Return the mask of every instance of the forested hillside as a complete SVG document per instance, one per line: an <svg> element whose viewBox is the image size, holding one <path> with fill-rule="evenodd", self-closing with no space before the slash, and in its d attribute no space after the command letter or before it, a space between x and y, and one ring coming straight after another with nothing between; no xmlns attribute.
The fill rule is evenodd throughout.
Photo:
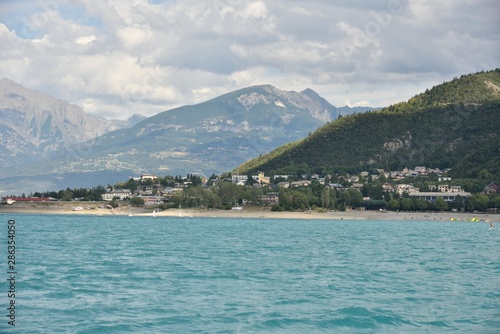
<svg viewBox="0 0 500 334"><path fill-rule="evenodd" d="M398 170L404 167L423 165L441 168L458 168L469 168L473 164L475 170L487 169L491 172L498 173L495 169L487 167L499 156L495 146L500 135L500 68L492 71L466 75L435 87L404 102L390 106L379 111L343 117L324 126L303 140L283 146L257 159L252 160L235 169L234 173L246 173L258 170L271 174L285 174L301 172L327 173L350 172L358 172L367 168L384 168L388 170ZM469 155L485 147L492 147L483 154Z"/></svg>

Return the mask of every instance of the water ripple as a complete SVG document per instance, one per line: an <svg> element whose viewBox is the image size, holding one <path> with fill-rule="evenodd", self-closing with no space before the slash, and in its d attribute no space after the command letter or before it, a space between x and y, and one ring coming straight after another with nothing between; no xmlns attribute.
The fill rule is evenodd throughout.
<svg viewBox="0 0 500 334"><path fill-rule="evenodd" d="M353 333L492 333L500 327L500 263L498 259L500 233L494 235L482 224L461 223L368 221L329 221L234 219L103 217L19 215L16 219L19 243L19 328L26 333L314 333L332 332Z"/></svg>

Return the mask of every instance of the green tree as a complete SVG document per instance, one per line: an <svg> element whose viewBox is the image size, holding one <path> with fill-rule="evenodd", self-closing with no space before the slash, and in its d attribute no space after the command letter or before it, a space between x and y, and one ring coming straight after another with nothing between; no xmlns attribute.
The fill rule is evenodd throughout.
<svg viewBox="0 0 500 334"><path fill-rule="evenodd" d="M401 210L405 211L409 211L412 210L413 206L413 204L412 199L404 197L406 198L401 198L400 203Z"/></svg>
<svg viewBox="0 0 500 334"><path fill-rule="evenodd" d="M368 210L375 210L386 209L387 207L387 202L384 200L367 200L363 201L363 203L364 207Z"/></svg>
<svg viewBox="0 0 500 334"><path fill-rule="evenodd" d="M280 212L285 210L278 204L275 204L271 207L271 211L275 211Z"/></svg>
<svg viewBox="0 0 500 334"><path fill-rule="evenodd" d="M61 201L71 201L73 197L73 192L68 188L64 191L62 191Z"/></svg>
<svg viewBox="0 0 500 334"><path fill-rule="evenodd" d="M179 199L182 204L182 207L205 207L207 204L207 197L206 190L199 186L195 187L191 187L185 188L181 193Z"/></svg>
<svg viewBox="0 0 500 334"><path fill-rule="evenodd" d="M219 182L213 189L214 193L219 196L223 204L228 204L234 205L242 201L243 195L243 187L237 185L230 182Z"/></svg>
<svg viewBox="0 0 500 334"><path fill-rule="evenodd" d="M465 207L466 211L473 211L475 209L474 200L470 197L465 200Z"/></svg>
<svg viewBox="0 0 500 334"><path fill-rule="evenodd" d="M143 198L139 197L132 197L134 198L130 199L130 203L131 205L136 207L140 207L144 206L145 203Z"/></svg>
<svg viewBox="0 0 500 334"><path fill-rule="evenodd" d="M500 195L494 195L492 199L491 198L492 207L496 208L500 208Z"/></svg>
<svg viewBox="0 0 500 334"><path fill-rule="evenodd" d="M189 178L193 187L197 187L202 185L203 183L203 181L201 177L196 175L190 175L190 177Z"/></svg>
<svg viewBox="0 0 500 334"><path fill-rule="evenodd" d="M400 206L400 201L397 199L393 198L388 202L388 206L390 210L395 210L393 211L399 210Z"/></svg>
<svg viewBox="0 0 500 334"><path fill-rule="evenodd" d="M321 193L321 206L326 209L334 209L335 207L336 201L335 190L331 188L327 187L326 186Z"/></svg>
<svg viewBox="0 0 500 334"><path fill-rule="evenodd" d="M455 200L452 204L452 207L456 209L461 210L463 209L465 204L464 205L464 200L462 196L458 195L457 195Z"/></svg>
<svg viewBox="0 0 500 334"><path fill-rule="evenodd" d="M263 190L252 187L245 187L243 193L243 199L255 206L263 204L261 202L261 197L263 194Z"/></svg>
<svg viewBox="0 0 500 334"><path fill-rule="evenodd" d="M448 210L448 204L442 197L438 197L435 203L434 202L434 206L437 210L441 211L445 211Z"/></svg>
<svg viewBox="0 0 500 334"><path fill-rule="evenodd" d="M138 188L138 184L137 181L132 178L131 178L126 182L124 183L123 188L131 190L133 192Z"/></svg>
<svg viewBox="0 0 500 334"><path fill-rule="evenodd" d="M475 210L481 211L483 212L487 211L489 199L487 195L483 194L477 194L472 196L471 200L473 204Z"/></svg>
<svg viewBox="0 0 500 334"><path fill-rule="evenodd" d="M379 184L371 184L368 188L368 196L373 200L380 200L384 199L383 190L382 186Z"/></svg>
<svg viewBox="0 0 500 334"><path fill-rule="evenodd" d="M489 182L495 179L494 175L493 175L485 169L482 169L479 173L478 178L481 180L485 180L483 181Z"/></svg>
<svg viewBox="0 0 500 334"><path fill-rule="evenodd" d="M247 179L245 183L245 185L249 185L251 186L256 183L258 183L258 181L257 181L252 177L252 173L248 173L247 175Z"/></svg>
<svg viewBox="0 0 500 334"><path fill-rule="evenodd" d="M279 196L279 205L285 210L289 211L300 210L304 211L309 207L309 203L307 197L307 195L297 190L289 190L287 191L282 191Z"/></svg>
<svg viewBox="0 0 500 334"><path fill-rule="evenodd" d="M342 191L340 192L339 193L339 199L338 203L344 207L345 208L349 206L352 206L352 200L350 192L346 191Z"/></svg>
<svg viewBox="0 0 500 334"><path fill-rule="evenodd" d="M363 201L363 197L362 193L358 190L351 188L346 191L349 193L351 200L351 205L355 207L359 207L362 205Z"/></svg>
<svg viewBox="0 0 500 334"><path fill-rule="evenodd" d="M207 190L206 195L206 207L210 209L221 208L222 206L222 202L220 197L212 191L211 190Z"/></svg>
<svg viewBox="0 0 500 334"><path fill-rule="evenodd" d="M420 199L416 199L415 202L415 208L418 210L422 211L426 210L429 206L429 204L426 200Z"/></svg>

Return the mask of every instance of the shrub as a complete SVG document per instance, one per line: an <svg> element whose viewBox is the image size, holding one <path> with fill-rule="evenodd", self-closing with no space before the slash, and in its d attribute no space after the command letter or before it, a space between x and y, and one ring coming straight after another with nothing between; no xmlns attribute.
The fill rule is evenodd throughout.
<svg viewBox="0 0 500 334"><path fill-rule="evenodd" d="M140 207L144 206L145 203L143 198L139 197L132 197L134 198L130 199L130 203L131 205L136 207Z"/></svg>
<svg viewBox="0 0 500 334"><path fill-rule="evenodd" d="M284 208L282 207L278 204L274 204L271 208L271 211L275 211L280 212L284 211Z"/></svg>
<svg viewBox="0 0 500 334"><path fill-rule="evenodd" d="M116 201L113 201L109 202L109 205L114 208L120 207L119 206L119 205Z"/></svg>

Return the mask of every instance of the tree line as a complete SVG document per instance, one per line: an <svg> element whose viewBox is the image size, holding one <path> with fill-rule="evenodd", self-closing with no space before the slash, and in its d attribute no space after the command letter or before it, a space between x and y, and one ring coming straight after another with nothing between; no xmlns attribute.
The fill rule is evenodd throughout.
<svg viewBox="0 0 500 334"><path fill-rule="evenodd" d="M229 181L229 175L221 179L213 173L205 186L201 177L189 173L186 177L176 176L167 176L154 180L137 180L133 179L107 187L100 186L89 189L80 188L43 192L34 192L30 197L42 197L65 201L77 200L84 201L102 201L102 196L109 188L121 188L133 191L139 190L152 189L154 194L160 195L162 187L172 187L181 184L185 187L173 196L168 198L167 202L161 205L161 209L178 208L229 209L235 206L247 205L252 206L271 206L270 210L279 211L334 210L343 211L349 209L364 208L368 210L421 211L445 211L450 210L479 211L484 212L492 208L500 209L500 194L492 194L488 195L481 193L488 178L454 181L454 185L461 185L465 191L474 193L471 197L459 198L454 202L447 202L439 197L433 204L422 199L412 198L407 194L384 191L382 185L387 181L394 183L392 179L388 181L382 173L375 182L371 177L359 179L364 186L360 189L349 188L351 184L342 175L331 178L327 177L324 185L310 175L304 178L309 181L309 185L295 188L276 187L278 183L286 180L282 178L272 178L272 187L255 187L251 184L255 182L250 176L245 186L238 185ZM426 177L413 178L412 183L422 191L430 191L428 184L437 181L437 175L430 175ZM139 197L133 196L128 199L128 204L135 206L143 206L145 201ZM270 203L263 196L271 192L276 192L279 198L278 203ZM337 182L341 189L327 186L330 182ZM304 179L296 176L285 181ZM120 205L117 201L111 205Z"/></svg>

